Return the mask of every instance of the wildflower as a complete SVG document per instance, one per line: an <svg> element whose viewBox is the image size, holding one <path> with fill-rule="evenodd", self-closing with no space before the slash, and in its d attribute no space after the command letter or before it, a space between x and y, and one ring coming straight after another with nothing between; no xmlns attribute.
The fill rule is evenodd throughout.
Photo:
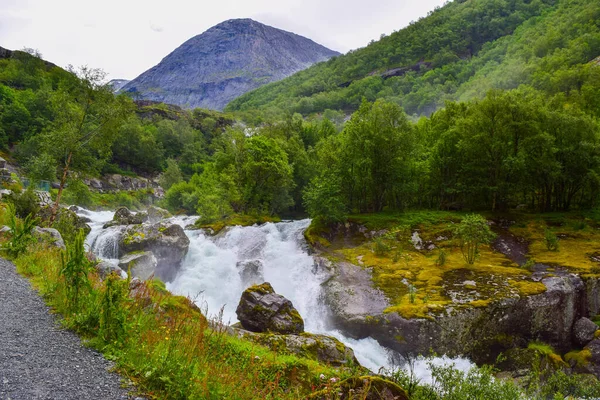
<svg viewBox="0 0 600 400"><path fill-rule="evenodd" d="M321 380L325 380L326 378L327 377L323 374L320 374L320 378Z"/></svg>

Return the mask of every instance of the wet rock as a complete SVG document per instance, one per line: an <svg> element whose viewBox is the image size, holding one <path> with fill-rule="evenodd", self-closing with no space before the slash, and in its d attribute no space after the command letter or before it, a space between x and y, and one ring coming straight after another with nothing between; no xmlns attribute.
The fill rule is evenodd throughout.
<svg viewBox="0 0 600 400"><path fill-rule="evenodd" d="M264 284L252 286L244 291L241 297L236 313L244 329L254 332L267 332L287 334L298 334L304 332L304 322L302 318L294 307L291 301L280 295L275 293L269 282L262 283Z"/></svg>
<svg viewBox="0 0 600 400"><path fill-rule="evenodd" d="M100 261L95 267L98 272L99 275L102 280L106 279L111 273L114 273L122 278L122 274L123 270L117 266L106 261Z"/></svg>
<svg viewBox="0 0 600 400"><path fill-rule="evenodd" d="M424 248L422 239L421 238L418 232L419 231L414 231L411 237L411 241L413 245L416 250L421 250Z"/></svg>
<svg viewBox="0 0 600 400"><path fill-rule="evenodd" d="M147 251L145 252L140 252L128 254L119 259L118 267L124 271L131 271L131 276L138 278L143 281L147 280L153 277L156 272L156 270L158 263L156 258L152 252Z"/></svg>
<svg viewBox="0 0 600 400"><path fill-rule="evenodd" d="M161 222L154 224L129 225L120 236L118 242L119 258L129 253L143 251L149 251L153 253L157 261L155 276L166 282L173 280L180 267L184 258L187 253L190 242L181 226L167 222Z"/></svg>
<svg viewBox="0 0 600 400"><path fill-rule="evenodd" d="M397 384L377 376L362 376L349 378L338 383L326 389L312 394L307 398L317 400L328 400L332 398L341 399L383 400L410 400L405 390ZM333 398L331 394L335 394Z"/></svg>
<svg viewBox="0 0 600 400"><path fill-rule="evenodd" d="M146 210L147 218L148 222L153 223L160 222L158 221L172 217L172 215L166 210L158 207L152 206L151 206Z"/></svg>
<svg viewBox="0 0 600 400"><path fill-rule="evenodd" d="M91 227L86 223L84 219L71 210L67 208L60 207L57 212L56 223L61 224L74 226L76 230L83 230L86 236L91 231ZM42 207L38 213L38 216L44 221L49 221L52 214L52 205L47 205L49 206Z"/></svg>
<svg viewBox="0 0 600 400"><path fill-rule="evenodd" d="M37 226L33 228L32 234L37 237L39 242L43 241L48 240L50 244L56 247L64 250L66 247L62 237L59 231L55 229L51 228L42 228Z"/></svg>
<svg viewBox="0 0 600 400"><path fill-rule="evenodd" d="M239 261L236 265L242 281L243 285L255 285L264 282L263 265L260 260L246 260L244 261Z"/></svg>
<svg viewBox="0 0 600 400"><path fill-rule="evenodd" d="M331 365L336 366L354 365L355 366L360 365L356 359L353 350L342 343L334 337L317 334L303 333L298 335L292 334L270 334L256 333L230 326L229 330L238 337L247 339L259 344L266 346L280 353L292 354Z"/></svg>
<svg viewBox="0 0 600 400"><path fill-rule="evenodd" d="M588 372L593 374L600 379L600 339L596 339L588 343L584 348L581 363L583 368Z"/></svg>
<svg viewBox="0 0 600 400"><path fill-rule="evenodd" d="M584 346L590 342L594 339L594 333L600 328L594 322L587 318L583 317L576 321L573 327L573 337L576 344L580 346Z"/></svg>
<svg viewBox="0 0 600 400"><path fill-rule="evenodd" d="M145 223L148 219L148 215L145 213L135 213L131 212L128 208L124 207L119 207L116 211L114 215L113 220L106 223L103 227L104 229L108 228L112 226L123 225L135 225Z"/></svg>

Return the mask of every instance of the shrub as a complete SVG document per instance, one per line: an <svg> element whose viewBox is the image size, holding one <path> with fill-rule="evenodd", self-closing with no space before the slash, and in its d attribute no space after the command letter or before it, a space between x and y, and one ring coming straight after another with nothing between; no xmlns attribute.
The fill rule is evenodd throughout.
<svg viewBox="0 0 600 400"><path fill-rule="evenodd" d="M495 238L495 234L491 230L484 217L476 214L472 214L464 217L460 224L456 227L455 234L458 239L459 238L461 251L465 260L469 264L473 264L478 256L479 254L479 246L482 244L488 244Z"/></svg>
<svg viewBox="0 0 600 400"><path fill-rule="evenodd" d="M549 251L559 251L559 238L550 230L546 230L545 233L545 242L546 246Z"/></svg>
<svg viewBox="0 0 600 400"><path fill-rule="evenodd" d="M124 309L126 303L128 290L127 289L127 281L122 280L115 274L113 273L108 276L104 282L104 290L101 297L100 304L101 309L100 314L99 334L105 342L110 343L118 342L124 337L126 316Z"/></svg>
<svg viewBox="0 0 600 400"><path fill-rule="evenodd" d="M24 218L30 215L34 218L40 210L39 199L32 186L30 186L27 190L20 192L15 191L8 197L8 201L14 206L14 210L17 217Z"/></svg>
<svg viewBox="0 0 600 400"><path fill-rule="evenodd" d="M82 291L91 289L88 278L88 274L92 267L92 262L87 259L84 247L84 233L80 230L74 242L69 244L66 253L61 253L61 261L62 267L59 274L64 278L65 283L67 306L70 309L76 309L79 303L79 296Z"/></svg>
<svg viewBox="0 0 600 400"><path fill-rule="evenodd" d="M381 257L386 255L391 249L391 248L385 241L382 237L375 237L374 240L373 250L376 256Z"/></svg>
<svg viewBox="0 0 600 400"><path fill-rule="evenodd" d="M440 249L436 263L437 266L444 266L446 262L446 252L442 249Z"/></svg>
<svg viewBox="0 0 600 400"><path fill-rule="evenodd" d="M89 207L93 204L93 200L92 195L88 187L82 180L78 179L71 179L68 184L63 193L62 202L68 204L73 204L85 207Z"/></svg>
<svg viewBox="0 0 600 400"><path fill-rule="evenodd" d="M13 205L9 205L8 209L9 217L9 226L11 235L10 239L2 249L8 253L11 257L17 257L25 251L29 245L35 241L32 234L32 229L38 224L38 219L29 214L24 220L20 220L15 214L15 209Z"/></svg>

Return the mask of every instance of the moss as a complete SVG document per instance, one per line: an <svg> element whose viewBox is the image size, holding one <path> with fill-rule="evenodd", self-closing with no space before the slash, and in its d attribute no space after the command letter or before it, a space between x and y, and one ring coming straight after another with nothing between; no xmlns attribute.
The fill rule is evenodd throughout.
<svg viewBox="0 0 600 400"><path fill-rule="evenodd" d="M519 294L524 297L535 295L543 293L547 290L546 286L542 282L525 281L521 281L509 280L508 282L516 289L518 290Z"/></svg>
<svg viewBox="0 0 600 400"><path fill-rule="evenodd" d="M210 223L202 223L199 219L195 224L196 227L200 229L206 229L212 231L212 234L216 234L228 226L251 226L257 224L262 224L270 222L281 222L280 218L276 216L260 215L235 214L226 218Z"/></svg>
<svg viewBox="0 0 600 400"><path fill-rule="evenodd" d="M255 285L251 286L245 290L249 293L258 293L262 295L267 295L265 294L273 293L273 289L271 285L267 282L264 283L259 285Z"/></svg>
<svg viewBox="0 0 600 400"><path fill-rule="evenodd" d="M575 350L565 354L564 359L570 364L579 367L583 367L587 366L590 362L591 358L591 352L587 349L583 349L585 350L577 351Z"/></svg>
<svg viewBox="0 0 600 400"><path fill-rule="evenodd" d="M381 399L381 393L388 393L389 398L393 398L399 400L408 400L409 398L404 389L395 383L384 379L378 376L361 376L346 379L324 389L316 392L308 396L308 399L336 399L340 398L345 399L361 399L368 400Z"/></svg>
<svg viewBox="0 0 600 400"><path fill-rule="evenodd" d="M484 300L475 300L470 302L469 305L476 308L483 308L487 307L490 304L491 300L492 299L488 299Z"/></svg>

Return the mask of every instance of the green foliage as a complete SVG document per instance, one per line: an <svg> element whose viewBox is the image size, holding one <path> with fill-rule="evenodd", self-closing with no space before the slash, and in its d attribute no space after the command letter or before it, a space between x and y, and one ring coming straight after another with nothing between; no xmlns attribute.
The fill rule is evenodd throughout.
<svg viewBox="0 0 600 400"><path fill-rule="evenodd" d="M479 246L483 244L488 244L495 238L495 234L491 230L485 218L480 215L474 214L470 214L465 216L455 230L455 237L459 240L461 251L465 260L469 264L473 264L478 256L479 252Z"/></svg>
<svg viewBox="0 0 600 400"><path fill-rule="evenodd" d="M559 251L560 244L560 240L559 239L555 233L548 229L547 229L544 234L544 238L546 247L549 251Z"/></svg>
<svg viewBox="0 0 600 400"><path fill-rule="evenodd" d="M8 213L10 233L10 238L2 248L2 250L7 252L12 257L17 257L27 250L28 246L34 242L35 240L32 234L32 230L39 223L38 219L29 214L22 220L17 217L15 208L11 203L6 212Z"/></svg>
<svg viewBox="0 0 600 400"><path fill-rule="evenodd" d="M93 203L92 192L91 194L89 187L80 179L74 178L69 180L68 184L64 192L62 200L65 204L78 205L84 207L90 207Z"/></svg>
<svg viewBox="0 0 600 400"><path fill-rule="evenodd" d="M126 325L126 313L124 309L127 303L128 287L127 289L128 282L121 279L120 277L113 273L108 276L104 281L104 289L101 295L100 304L99 335L106 343L114 343L124 339Z"/></svg>
<svg viewBox="0 0 600 400"><path fill-rule="evenodd" d="M79 306L80 298L83 292L92 290L89 281L88 276L93 264L87 257L84 247L84 232L80 231L74 242L68 244L66 253L61 253L61 261L62 267L59 274L64 278L66 287L66 299L68 308L74 310Z"/></svg>
<svg viewBox="0 0 600 400"><path fill-rule="evenodd" d="M183 178L182 177L181 171L177 163L174 159L167 159L167 167L164 173L160 175L159 181L160 185L164 190L168 190L172 186L177 183L181 182Z"/></svg>
<svg viewBox="0 0 600 400"><path fill-rule="evenodd" d="M385 239L379 236L374 238L373 243L373 252L374 252L376 256L381 257L385 256L391 249L391 246L386 243Z"/></svg>
<svg viewBox="0 0 600 400"><path fill-rule="evenodd" d="M446 262L446 252L442 249L440 249L438 255L438 257L436 261L436 265L439 266L444 266Z"/></svg>
<svg viewBox="0 0 600 400"><path fill-rule="evenodd" d="M15 215L21 218L24 218L29 215L34 216L39 212L40 208L39 203L39 199L32 186L31 186L24 191L13 191L11 195L8 197L8 201L14 208Z"/></svg>
<svg viewBox="0 0 600 400"><path fill-rule="evenodd" d="M51 181L49 182L55 181L56 177L57 165L56 161L47 153L42 154L38 156L32 156L25 166L25 169L27 173L27 177L33 182L38 182L42 180Z"/></svg>
<svg viewBox="0 0 600 400"><path fill-rule="evenodd" d="M408 284L409 303L411 304L415 304L416 301L416 297L418 290L414 285L410 284Z"/></svg>
<svg viewBox="0 0 600 400"><path fill-rule="evenodd" d="M528 259L521 267L522 268L529 271L533 271L533 267L535 266L536 262L536 261L532 259Z"/></svg>

